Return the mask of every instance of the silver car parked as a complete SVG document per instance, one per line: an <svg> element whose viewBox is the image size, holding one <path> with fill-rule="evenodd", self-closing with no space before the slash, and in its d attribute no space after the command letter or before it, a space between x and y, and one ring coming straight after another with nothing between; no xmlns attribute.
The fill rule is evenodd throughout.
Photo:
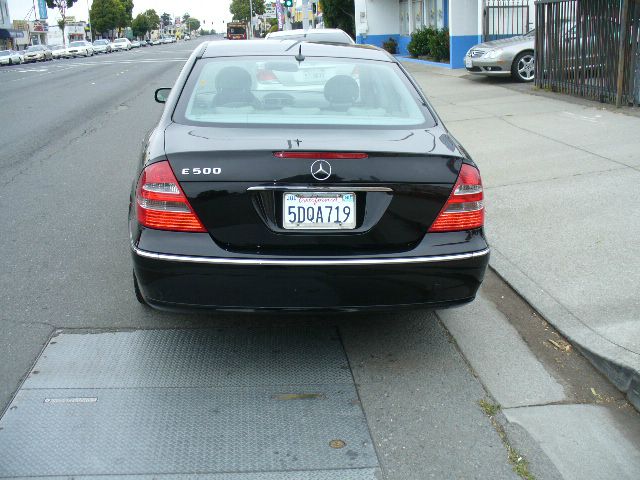
<svg viewBox="0 0 640 480"><path fill-rule="evenodd" d="M535 37L535 29L524 35L482 43L470 48L465 57L465 67L470 73L475 74L493 76L512 76L516 81L525 82L530 82L534 80L535 70L535 57L534 53Z"/></svg>
<svg viewBox="0 0 640 480"><path fill-rule="evenodd" d="M51 50L45 45L32 45L27 48L23 56L24 61L25 63L43 61L52 60L53 56Z"/></svg>
<svg viewBox="0 0 640 480"><path fill-rule="evenodd" d="M95 53L111 53L112 51L112 46L110 40L106 39L98 39L93 42L93 48Z"/></svg>

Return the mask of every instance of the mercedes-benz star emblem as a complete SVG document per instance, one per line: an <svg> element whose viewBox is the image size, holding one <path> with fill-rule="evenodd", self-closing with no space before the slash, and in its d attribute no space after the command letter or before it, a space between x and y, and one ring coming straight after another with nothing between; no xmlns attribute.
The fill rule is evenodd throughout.
<svg viewBox="0 0 640 480"><path fill-rule="evenodd" d="M327 161L323 160L316 160L311 166L311 174L316 180L323 181L327 179L331 176L331 165Z"/></svg>

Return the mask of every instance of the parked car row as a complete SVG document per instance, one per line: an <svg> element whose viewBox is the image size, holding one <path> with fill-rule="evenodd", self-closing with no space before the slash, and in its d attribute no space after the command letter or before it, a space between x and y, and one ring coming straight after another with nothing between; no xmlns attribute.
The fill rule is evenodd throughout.
<svg viewBox="0 0 640 480"><path fill-rule="evenodd" d="M92 43L84 40L74 41L70 42L66 47L60 44L52 45L37 45L29 46L25 51L5 50L0 50L0 65L10 65L64 58L71 58L80 56L89 57L99 53L107 54L120 50L129 50L136 48L145 47L162 43L172 43L161 38L156 41L146 40L137 40L131 41L126 38L118 38L112 41L108 39L100 39L96 40Z"/></svg>

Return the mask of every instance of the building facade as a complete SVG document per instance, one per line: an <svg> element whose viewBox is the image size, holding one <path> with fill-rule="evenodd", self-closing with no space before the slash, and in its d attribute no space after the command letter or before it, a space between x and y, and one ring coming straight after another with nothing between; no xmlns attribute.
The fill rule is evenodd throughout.
<svg viewBox="0 0 640 480"><path fill-rule="evenodd" d="M462 68L464 64L464 56L470 47L483 41L488 31L499 27L501 23L508 25L515 25L520 29L510 34L525 33L533 22L533 0L370 0L355 0L356 42L380 46L392 37L398 44L398 54L408 55L407 46L411 39L411 34L417 30L426 27L439 29L448 28L450 36L450 68ZM515 18L530 18L530 20L514 22Z"/></svg>
<svg viewBox="0 0 640 480"><path fill-rule="evenodd" d="M13 47L15 43L13 39L15 37L15 33L13 30L8 8L8 0L0 0L0 49L7 49Z"/></svg>
<svg viewBox="0 0 640 480"><path fill-rule="evenodd" d="M65 40L63 43L62 33L59 27L56 25L49 26L47 41L48 44L53 45L60 45L64 44L67 45L71 42L79 40L83 40L87 39L87 24L83 21L73 21L66 24L64 31Z"/></svg>
<svg viewBox="0 0 640 480"><path fill-rule="evenodd" d="M15 48L19 50L25 49L27 46L31 45L48 44L48 36L49 26L46 21L13 20L13 28L15 37L14 42Z"/></svg>

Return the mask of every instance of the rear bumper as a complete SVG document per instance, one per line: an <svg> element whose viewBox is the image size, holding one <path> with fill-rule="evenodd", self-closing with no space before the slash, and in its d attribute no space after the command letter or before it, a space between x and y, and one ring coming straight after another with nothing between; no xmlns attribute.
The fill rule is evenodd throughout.
<svg viewBox="0 0 640 480"><path fill-rule="evenodd" d="M133 246L134 270L143 296L152 307L171 310L211 309L226 310L356 310L410 307L442 308L462 304L473 300L482 281L489 260L489 249L448 255L409 257L357 257L326 259L310 258L305 259L205 257L154 253Z"/></svg>

